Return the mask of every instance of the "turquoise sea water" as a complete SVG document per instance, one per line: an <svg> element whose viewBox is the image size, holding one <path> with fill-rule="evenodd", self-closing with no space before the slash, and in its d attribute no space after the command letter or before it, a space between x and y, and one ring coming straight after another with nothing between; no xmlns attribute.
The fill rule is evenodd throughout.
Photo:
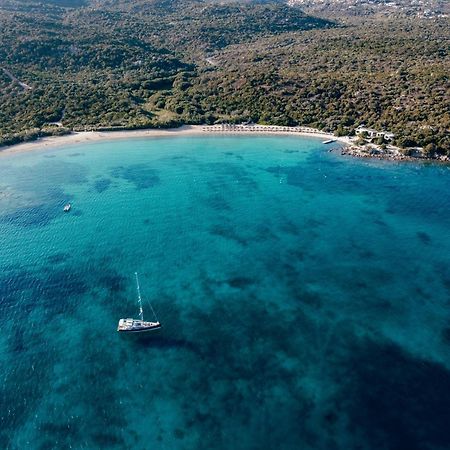
<svg viewBox="0 0 450 450"><path fill-rule="evenodd" d="M314 140L292 137L209 136L105 141L57 149L0 155L0 448L9 449L354 449L450 449L450 168L446 166L346 159ZM143 298L151 301L165 328L144 339L119 335L116 330L119 317L138 316L133 273L139 272ZM73 211L65 215L61 208L70 199ZM144 313L151 319L149 304L144 302Z"/></svg>

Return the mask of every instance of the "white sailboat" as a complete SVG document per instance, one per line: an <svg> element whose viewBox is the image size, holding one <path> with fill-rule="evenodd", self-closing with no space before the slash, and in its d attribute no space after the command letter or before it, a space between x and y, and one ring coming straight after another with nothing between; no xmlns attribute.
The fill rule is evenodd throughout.
<svg viewBox="0 0 450 450"><path fill-rule="evenodd" d="M138 296L139 308L139 319L128 318L119 320L117 331L127 333L139 333L146 332L161 328L161 325L157 318L152 306L150 304L155 320L154 322L144 321L142 303L139 282L138 278L138 274L135 272Z"/></svg>

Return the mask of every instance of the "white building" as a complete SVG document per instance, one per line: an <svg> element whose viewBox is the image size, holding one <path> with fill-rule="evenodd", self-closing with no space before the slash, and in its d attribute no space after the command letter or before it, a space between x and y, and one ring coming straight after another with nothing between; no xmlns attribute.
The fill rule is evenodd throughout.
<svg viewBox="0 0 450 450"><path fill-rule="evenodd" d="M363 133L366 133L368 138L371 139L375 138L382 137L388 141L391 141L395 136L393 133L384 131L379 131L374 129L368 128L363 125L361 125L356 128L355 133L357 135L359 135Z"/></svg>

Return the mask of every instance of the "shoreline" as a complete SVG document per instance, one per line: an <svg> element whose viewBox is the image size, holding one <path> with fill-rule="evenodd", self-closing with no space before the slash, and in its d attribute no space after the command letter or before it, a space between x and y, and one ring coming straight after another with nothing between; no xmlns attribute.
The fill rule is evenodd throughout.
<svg viewBox="0 0 450 450"><path fill-rule="evenodd" d="M0 156L9 154L27 152L33 150L41 150L92 142L133 138L208 135L234 135L238 134L249 135L262 135L267 134L284 136L289 135L327 140L341 143L342 147L338 149L332 147L329 151L339 151L342 156L348 156L356 158L364 158L397 161L423 161L449 163L449 156L433 157L424 157L423 154L409 155L404 154L399 147L388 145L383 150L380 146L370 143L360 145L356 144L355 137L345 136L336 136L331 133L323 132L314 128L298 126L294 127L267 125L228 125L184 125L180 127L163 129L154 128L150 129L94 131L72 132L66 135L58 136L49 136L26 142L0 147Z"/></svg>
<svg viewBox="0 0 450 450"><path fill-rule="evenodd" d="M144 137L161 137L199 135L219 135L235 134L258 135L266 134L277 135L291 135L316 138L321 139L334 139L348 146L352 144L349 137L337 137L329 133L322 132L314 129L307 129L300 127L281 127L268 125L246 126L237 126L241 128L222 129L217 125L184 125L178 128L158 129L122 130L114 131L94 131L72 132L68 135L43 137L33 141L20 143L9 146L0 147L0 155L4 154L19 153L34 150L41 150L63 146L93 142L98 142L104 140L114 140Z"/></svg>

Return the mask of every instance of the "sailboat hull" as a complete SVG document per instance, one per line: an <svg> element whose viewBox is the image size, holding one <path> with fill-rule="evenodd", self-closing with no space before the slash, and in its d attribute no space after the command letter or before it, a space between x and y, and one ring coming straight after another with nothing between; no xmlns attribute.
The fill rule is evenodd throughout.
<svg viewBox="0 0 450 450"><path fill-rule="evenodd" d="M146 322L141 320L127 319L120 319L117 330L118 332L127 333L143 333L156 330L161 328L161 324L158 322Z"/></svg>
<svg viewBox="0 0 450 450"><path fill-rule="evenodd" d="M136 330L118 330L118 332L128 334L133 334L144 333L152 331L155 331L161 328L161 326L156 326L158 327L149 327L144 329Z"/></svg>

